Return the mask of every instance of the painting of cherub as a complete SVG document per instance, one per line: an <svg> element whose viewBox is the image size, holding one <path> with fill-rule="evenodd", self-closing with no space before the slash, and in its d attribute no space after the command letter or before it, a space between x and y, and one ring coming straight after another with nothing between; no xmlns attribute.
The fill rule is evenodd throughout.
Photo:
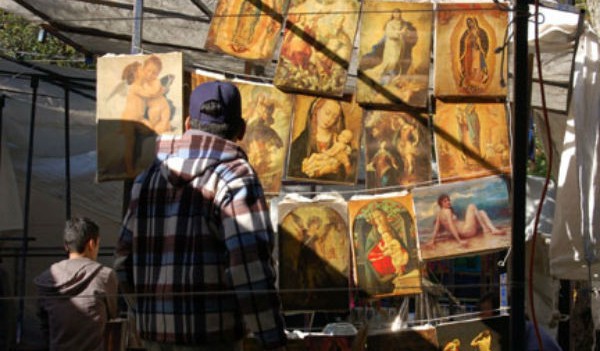
<svg viewBox="0 0 600 351"><path fill-rule="evenodd" d="M220 0L213 15L204 49L226 54L247 60L258 60L263 61L272 59L276 43L282 28L283 10L287 4L287 0Z"/></svg>
<svg viewBox="0 0 600 351"><path fill-rule="evenodd" d="M182 53L117 56L105 56L98 60L97 112L98 132L98 181L133 178L151 162L154 157L155 136L165 134L181 134L183 125L182 99L183 73Z"/></svg>
<svg viewBox="0 0 600 351"><path fill-rule="evenodd" d="M510 148L507 117L505 104L499 103L446 103L436 100L436 113L433 119L434 123L434 135L440 178L442 182L449 182L510 172Z"/></svg>
<svg viewBox="0 0 600 351"><path fill-rule="evenodd" d="M236 83L242 97L242 116L246 122L246 132L239 145L245 150L251 164L258 174L264 189L268 193L277 193L280 189L286 155L288 151L290 119L293 107L293 95L284 93L272 86L247 83Z"/></svg>
<svg viewBox="0 0 600 351"><path fill-rule="evenodd" d="M417 107L425 107L427 103L431 49L432 27L432 3L404 3L379 1L377 2L366 2L363 6L363 15L361 21L357 91L357 100L360 104L369 105L395 105L402 103Z"/></svg>
<svg viewBox="0 0 600 351"><path fill-rule="evenodd" d="M350 59L353 49L353 41L358 23L360 0L291 0L289 9L287 13L286 27L274 77L274 85L283 90L316 94L335 97L343 96Z"/></svg>
<svg viewBox="0 0 600 351"><path fill-rule="evenodd" d="M508 25L508 12L493 4L445 4L438 4L435 57L434 66L435 75L434 94L438 97L467 97L472 96L497 98L506 96L507 90L505 82L507 73L506 53L502 50L496 53L496 48L500 47L507 51L508 46L503 46L505 31Z"/></svg>
<svg viewBox="0 0 600 351"><path fill-rule="evenodd" d="M421 293L421 282L416 241L416 229L411 195L402 195L396 194L392 196L376 196L368 198L351 199L349 203L349 214L355 251L355 256L358 285L361 291L372 297L380 297Z"/></svg>
<svg viewBox="0 0 600 351"><path fill-rule="evenodd" d="M496 250L508 247L511 243L511 215L506 180L501 177L494 176L467 181L413 189L413 194L417 218L418 234L422 259L433 259L472 254L479 252Z"/></svg>

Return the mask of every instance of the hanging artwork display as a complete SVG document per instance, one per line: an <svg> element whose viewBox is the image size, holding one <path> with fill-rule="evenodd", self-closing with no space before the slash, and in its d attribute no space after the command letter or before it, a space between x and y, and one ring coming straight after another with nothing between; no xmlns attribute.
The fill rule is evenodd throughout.
<svg viewBox="0 0 600 351"><path fill-rule="evenodd" d="M434 66L435 75L434 94L438 97L505 97L507 93L506 81L507 67L505 49L497 53L495 48L502 47L506 37L506 32L508 24L508 12L495 4L476 4L468 3L458 4L442 3L437 5L437 13L436 42Z"/></svg>
<svg viewBox="0 0 600 351"><path fill-rule="evenodd" d="M506 180L501 177L488 177L468 181L414 189L413 193L421 255L422 259L437 259L471 254L502 249L511 246L511 215Z"/></svg>
<svg viewBox="0 0 600 351"><path fill-rule="evenodd" d="M510 172L510 148L507 117L505 104L499 103L445 103L436 99L436 112L433 118L434 124L434 135L439 171L439 177L442 182L448 182L483 176Z"/></svg>
<svg viewBox="0 0 600 351"><path fill-rule="evenodd" d="M509 316L499 316L493 318L479 319L440 324L436 326L439 345L439 350L450 351L468 349L473 350L483 350L506 351L511 350L509 336Z"/></svg>
<svg viewBox="0 0 600 351"><path fill-rule="evenodd" d="M108 180L129 179L133 178L151 163L155 155L155 140L157 135L168 134L181 134L183 127L183 61L181 53L166 53L165 54L105 56L98 59L97 70L97 177L99 181Z"/></svg>
<svg viewBox="0 0 600 351"><path fill-rule="evenodd" d="M248 60L271 60L277 40L281 31L283 19L283 10L288 0L220 0L213 14L205 45L205 49L229 55Z"/></svg>
<svg viewBox="0 0 600 351"><path fill-rule="evenodd" d="M297 95L295 99L294 114L292 125L291 142L287 168L287 178L305 181L354 185L356 183L357 175L359 142L362 129L362 109L353 101L348 101L307 96Z"/></svg>
<svg viewBox="0 0 600 351"><path fill-rule="evenodd" d="M347 222L347 205L342 196L329 194L322 194L313 200L297 196L289 195L278 204L279 222L279 255L280 261L279 288L284 310L347 310L349 306L349 278L351 263L351 248Z"/></svg>
<svg viewBox="0 0 600 351"><path fill-rule="evenodd" d="M377 196L356 196L350 199L348 207L355 252L356 272L356 278L360 291L371 297L381 297L399 295L416 294L422 292L417 245L416 230L412 200L412 196L395 193Z"/></svg>
<svg viewBox="0 0 600 351"><path fill-rule="evenodd" d="M435 327L420 327L418 328L400 330L395 332L374 332L369 334L367 338L367 344L369 349L376 350L403 351L405 350L436 351L438 350L438 340Z"/></svg>
<svg viewBox="0 0 600 351"><path fill-rule="evenodd" d="M274 85L283 90L310 93L331 96L343 96L347 76L347 72L353 48L353 42L357 28L360 4L360 0L343 0L333 1L311 0L291 0L278 62L274 77Z"/></svg>
<svg viewBox="0 0 600 351"><path fill-rule="evenodd" d="M366 177L367 188L377 188L401 185L423 185L432 181L431 161L432 155L431 147L432 143L427 115L408 111L386 111L374 110L365 112Z"/></svg>
<svg viewBox="0 0 600 351"><path fill-rule="evenodd" d="M363 14L361 21L357 91L357 100L360 104L377 105L396 105L403 103L418 107L425 107L427 103L429 80L429 71L431 51L432 25L432 3L411 3L370 1L363 4Z"/></svg>
<svg viewBox="0 0 600 351"><path fill-rule="evenodd" d="M251 164L257 173L266 193L277 193L280 189L286 155L288 151L290 119L293 107L293 95L284 93L272 86L236 82L242 98L242 116L246 122L246 132L240 144L245 151Z"/></svg>

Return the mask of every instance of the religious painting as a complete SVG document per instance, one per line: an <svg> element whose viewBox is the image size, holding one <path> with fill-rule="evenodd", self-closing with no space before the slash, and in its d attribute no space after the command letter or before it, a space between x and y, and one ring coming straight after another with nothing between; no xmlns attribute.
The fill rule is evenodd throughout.
<svg viewBox="0 0 600 351"><path fill-rule="evenodd" d="M360 291L370 297L379 297L414 294L421 293L421 280L417 247L416 228L411 194L392 194L369 196L356 196L350 199L348 206L353 240L354 244L357 282Z"/></svg>
<svg viewBox="0 0 600 351"><path fill-rule="evenodd" d="M350 60L353 49L353 40L357 29L360 4L360 0L291 0L286 22L286 26L274 78L274 85L283 90L308 93L338 97L343 95Z"/></svg>
<svg viewBox="0 0 600 351"><path fill-rule="evenodd" d="M436 100L436 112L433 118L435 146L439 170L439 177L442 182L449 182L510 172L510 147L507 114L505 105L501 103L446 103Z"/></svg>
<svg viewBox="0 0 600 351"><path fill-rule="evenodd" d="M438 343L436 331L435 327L419 327L417 328L400 330L393 332L388 331L382 332L375 332L368 335L367 340L368 349L377 350L403 351L405 350L438 351Z"/></svg>
<svg viewBox="0 0 600 351"><path fill-rule="evenodd" d="M351 99L341 100L297 95L295 99L294 114L292 125L291 139L286 178L310 182L326 183L351 185L356 184L360 135L362 131L362 108Z"/></svg>
<svg viewBox="0 0 600 351"><path fill-rule="evenodd" d="M351 248L347 225L347 206L342 196L327 199L286 198L278 204L279 224L279 286L283 309L287 311L319 310L342 311L349 309L349 293L351 258Z"/></svg>
<svg viewBox="0 0 600 351"><path fill-rule="evenodd" d="M511 245L511 212L506 181L503 177L492 176L468 181L417 188L412 191L417 221L419 245L422 259L436 259L459 256L466 256L478 253L503 249Z"/></svg>
<svg viewBox="0 0 600 351"><path fill-rule="evenodd" d="M509 336L509 316L500 316L491 318L470 320L440 324L436 326L439 346L439 351L477 350L482 351L492 350L495 351L506 351L511 350Z"/></svg>
<svg viewBox="0 0 600 351"><path fill-rule="evenodd" d="M508 47L503 44L506 39L505 34L508 24L508 12L495 4L454 4L445 3L437 5L437 17L436 42L434 67L435 75L434 94L438 97L506 97L507 89L505 84L507 73L507 55L505 51ZM499 47L505 49L496 52Z"/></svg>
<svg viewBox="0 0 600 351"><path fill-rule="evenodd" d="M172 135L181 134L183 127L183 61L181 53L166 53L165 54L105 56L98 59L97 72L97 154L97 180L102 181L107 180L132 179L153 161L155 154L155 136L168 134Z"/></svg>
<svg viewBox="0 0 600 351"><path fill-rule="evenodd" d="M283 17L283 11L288 0L220 0L213 15L205 45L207 50L225 54L247 60L271 60L282 27Z"/></svg>
<svg viewBox="0 0 600 351"><path fill-rule="evenodd" d="M426 107L428 95L430 58L431 54L432 22L432 3L422 3L382 2L370 1L363 4L363 14L361 21L357 91L357 100L359 104L372 105L390 105L394 106L402 103L417 107Z"/></svg>
<svg viewBox="0 0 600 351"><path fill-rule="evenodd" d="M374 110L365 112L366 178L367 189L382 188L401 185L408 186L426 185L432 181L431 161L432 157L432 139L429 127L429 120L427 115L408 111L391 111Z"/></svg>
<svg viewBox="0 0 600 351"><path fill-rule="evenodd" d="M266 193L278 193L281 185L281 181L284 170L285 158L287 154L289 139L290 116L292 115L293 103L293 95L284 93L272 86L246 83L235 83L239 89L242 99L242 116L246 122L246 132L243 139L239 143L246 153L250 163L257 173Z"/></svg>

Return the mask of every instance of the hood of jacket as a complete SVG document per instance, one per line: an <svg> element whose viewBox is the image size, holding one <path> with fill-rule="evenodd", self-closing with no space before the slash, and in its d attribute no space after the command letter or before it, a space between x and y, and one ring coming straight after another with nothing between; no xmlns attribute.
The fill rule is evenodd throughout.
<svg viewBox="0 0 600 351"><path fill-rule="evenodd" d="M88 286L90 282L102 268L101 264L93 260L86 258L76 258L74 259L68 259L55 263L47 270L35 278L34 282L40 291L47 295L53 295L57 294L64 295L73 295L77 294Z"/></svg>

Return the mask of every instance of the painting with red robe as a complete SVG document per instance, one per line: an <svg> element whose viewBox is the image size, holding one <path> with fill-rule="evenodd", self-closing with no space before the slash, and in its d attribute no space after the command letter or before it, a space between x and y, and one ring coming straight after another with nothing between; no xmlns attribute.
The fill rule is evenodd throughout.
<svg viewBox="0 0 600 351"><path fill-rule="evenodd" d="M326 193L311 199L295 195L289 195L278 204L279 259L279 289L283 307L287 311L319 310L342 311L349 309L349 293L351 258L351 243L347 222L347 204L341 195Z"/></svg>
<svg viewBox="0 0 600 351"><path fill-rule="evenodd" d="M427 106L432 30L432 3L413 3L374 1L368 1L363 6L363 13L361 21L357 91L357 100L360 104L371 105L397 105L403 103L417 107L423 107Z"/></svg>
<svg viewBox="0 0 600 351"><path fill-rule="evenodd" d="M353 42L357 28L360 4L360 0L291 0L286 22L286 27L279 55L279 59L274 76L274 85L283 90L317 94L329 96L343 96L347 76L347 72L353 48Z"/></svg>
<svg viewBox="0 0 600 351"><path fill-rule="evenodd" d="M505 351L519 349L510 347L510 320L508 316L497 316L497 317L445 323L436 326L439 348L440 351L479 350Z"/></svg>
<svg viewBox="0 0 600 351"><path fill-rule="evenodd" d="M510 148L507 115L505 104L499 103L446 103L436 100L436 112L433 118L435 147L436 151L439 171L439 177L442 182L449 182L510 172Z"/></svg>
<svg viewBox="0 0 600 351"><path fill-rule="evenodd" d="M508 12L495 4L455 4L443 3L437 5L437 15L436 42L434 66L435 75L434 94L438 97L505 97L507 93L506 81L507 69L507 54L504 49L496 53L496 48L503 47L508 23Z"/></svg>
<svg viewBox="0 0 600 351"><path fill-rule="evenodd" d="M281 30L283 18L283 11L288 0L220 0L213 15L204 49L225 54L248 60L272 60L274 51Z"/></svg>
<svg viewBox="0 0 600 351"><path fill-rule="evenodd" d="M427 115L410 111L394 111L373 110L365 112L366 177L367 188L382 188L401 185L428 185L432 180L432 172L431 165L432 153L431 149L432 139L429 127L429 120Z"/></svg>
<svg viewBox="0 0 600 351"><path fill-rule="evenodd" d="M370 297L380 297L400 295L416 294L422 292L416 233L416 227L411 194L390 193L385 195L365 196L356 196L350 199L348 204L352 235L354 246L356 278L360 291Z"/></svg>

